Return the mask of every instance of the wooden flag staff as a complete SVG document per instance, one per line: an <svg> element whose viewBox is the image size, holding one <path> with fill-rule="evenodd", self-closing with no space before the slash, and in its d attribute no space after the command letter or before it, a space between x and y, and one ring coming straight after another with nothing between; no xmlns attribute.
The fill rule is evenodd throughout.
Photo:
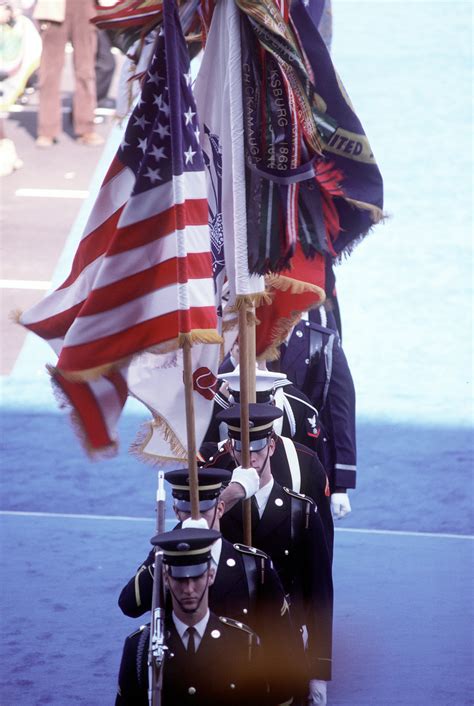
<svg viewBox="0 0 474 706"><path fill-rule="evenodd" d="M193 381L192 358L192 345L190 341L185 340L182 348L183 352L183 377L185 392L185 403L187 435L188 466L190 493L191 511L191 515L192 519L199 519L200 515L199 502L196 437L195 430L195 418L193 398Z"/></svg>
<svg viewBox="0 0 474 706"><path fill-rule="evenodd" d="M256 400L255 385L255 314L252 306L243 303L239 310L239 355L240 377L240 399L241 417L240 422L241 430L242 458L241 462L243 468L249 468L251 464L250 457L249 422L249 403ZM251 519L251 500L249 499L243 502L243 517L244 543L251 546L252 542Z"/></svg>

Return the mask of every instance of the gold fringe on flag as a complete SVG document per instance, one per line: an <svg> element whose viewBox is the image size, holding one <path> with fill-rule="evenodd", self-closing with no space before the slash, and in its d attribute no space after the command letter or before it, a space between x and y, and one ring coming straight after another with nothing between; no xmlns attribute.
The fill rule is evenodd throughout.
<svg viewBox="0 0 474 706"><path fill-rule="evenodd" d="M221 336L213 329L195 329L188 333L180 333L178 337L178 345L181 349L186 344L220 344L223 342Z"/></svg>
<svg viewBox="0 0 474 706"><path fill-rule="evenodd" d="M140 427L137 433L134 441L130 445L129 450L131 454L144 463L154 466L159 466L169 464L175 464L182 459L183 466L187 466L187 452L179 441L175 434L164 418L155 415L151 420L143 423ZM164 456L151 454L145 451L147 446L151 440L154 433L159 433L170 446L171 451L175 456Z"/></svg>
<svg viewBox="0 0 474 706"><path fill-rule="evenodd" d="M301 294L307 292L313 292L319 296L319 299L312 309L323 303L325 299L325 293L323 289L317 285L305 281L297 280L287 276L279 274L269 274L265 276L265 283L268 288L278 289L284 291L290 290L292 294ZM271 293L266 292L270 299L271 302Z"/></svg>
<svg viewBox="0 0 474 706"><path fill-rule="evenodd" d="M244 295L237 295L235 302L232 306L228 307L228 311L239 311L243 307L257 307L265 303L268 303L268 296L265 291L256 293Z"/></svg>
<svg viewBox="0 0 474 706"><path fill-rule="evenodd" d="M91 382L118 369L122 368L138 357L145 353L150 353L160 355L169 353L183 347L185 341L190 341L192 345L196 343L211 344L218 344L222 343L222 338L215 329L196 329L186 334L179 334L177 338L150 347L142 351L139 351L131 355L103 365L83 370L73 371L67 371L58 367L58 370L65 379L74 382Z"/></svg>
<svg viewBox="0 0 474 706"><path fill-rule="evenodd" d="M312 304L304 309L298 309L291 312L289 316L280 318L274 325L271 332L271 342L263 352L258 355L258 360L275 360L279 358L279 347L284 342L293 326L300 320L303 311L318 308L325 300L326 296L324 290L317 285L306 281L297 280L285 275L277 274L270 274L265 276L265 280L267 295L270 305L274 297L275 291L273 293L273 297L271 290L278 290L288 292L295 295L307 293L311 293L315 295Z"/></svg>

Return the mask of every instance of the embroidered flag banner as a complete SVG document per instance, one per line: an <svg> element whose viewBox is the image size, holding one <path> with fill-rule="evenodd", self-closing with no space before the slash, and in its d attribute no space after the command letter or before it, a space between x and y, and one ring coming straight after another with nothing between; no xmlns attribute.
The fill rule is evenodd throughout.
<svg viewBox="0 0 474 706"><path fill-rule="evenodd" d="M154 417L143 425L132 445L132 452L142 460L153 465L179 468L187 464L187 436L186 415L182 376L183 372L182 348L165 355L145 354L131 364L128 373L128 385L134 396L147 406ZM218 382L215 373L218 360L219 346L206 344L195 344L191 351L193 371L193 400L195 420L195 431L198 449L203 439L211 420L214 395L217 390Z"/></svg>
<svg viewBox="0 0 474 706"><path fill-rule="evenodd" d="M221 0L215 7L200 69L194 87L197 109L202 127L201 142L208 170L210 221L211 226L217 305L221 311L222 284L227 280L229 287L228 305L232 306L246 298L252 301L261 296L264 290L263 278L250 276L248 263L247 206L244 162L240 13L233 0Z"/></svg>
<svg viewBox="0 0 474 706"><path fill-rule="evenodd" d="M20 323L49 342L58 354L57 368L52 372L55 381L72 404L82 424L87 446L93 450L113 445L115 420L126 399L127 377L130 362L141 353L166 354L187 342L213 344L216 366L220 339L218 335L211 260L205 173L200 146L195 104L190 87L189 60L174 1L165 3L165 29L160 32L151 64L145 76L142 92L125 132L123 141L107 173L74 258L70 275L59 288L20 317ZM101 432L93 435L89 419L101 419ZM157 379L156 396L162 395Z"/></svg>
<svg viewBox="0 0 474 706"><path fill-rule="evenodd" d="M331 50L332 36L332 5L331 0L304 0L305 6L320 34L329 52Z"/></svg>
<svg viewBox="0 0 474 706"><path fill-rule="evenodd" d="M321 17L322 7L298 0L292 3L288 21L289 3L282 0L235 0L243 12L241 20L243 80L249 269L253 272L266 274L267 291L271 298L271 306L263 304L257 308L257 355L267 359L277 356L277 349L302 311L319 305L324 299L326 260L336 260L355 245L382 216L382 180L366 137L333 66L326 47L311 17Z"/></svg>
<svg viewBox="0 0 474 706"><path fill-rule="evenodd" d="M324 155L327 163L333 163L337 175L340 193L334 195L334 203L339 217L339 233L331 240L335 258L350 251L354 246L383 216L383 180L364 130L339 76L336 71L326 46L314 22L311 9L304 0L295 0L291 6L291 19L307 60L311 79L315 89L314 99L316 106L323 115L329 116L335 127L333 134L325 140L323 147Z"/></svg>
<svg viewBox="0 0 474 706"><path fill-rule="evenodd" d="M333 157L338 129L346 129L348 121L369 146L355 113L348 114L349 103L338 80L326 47L302 0L292 3L290 21L286 22L273 0L235 0L243 12L242 23L244 79L246 171L248 195L248 232L253 234L249 245L250 271L262 273L280 271L288 267L298 241L306 257L327 253L336 257L381 218L381 179L372 156L372 170L354 169L354 156L361 157L360 143L344 141L348 160ZM372 189L378 176L379 191Z"/></svg>
<svg viewBox="0 0 474 706"><path fill-rule="evenodd" d="M251 274L252 253L258 245L258 236L252 214L259 213L260 222L264 221L270 199L262 198L261 192L252 192L252 173L246 162L249 152L259 149L262 138L254 118L255 93L246 73L255 43L250 46L242 31L242 15L234 1L221 0L215 7L200 69L194 89L199 116L202 126L201 142L208 171L208 195L215 282L218 312L223 315L223 331L236 324L235 307L244 301L259 304L264 300L275 299L276 292L284 292L291 297L291 306L259 306L258 313L257 339L259 355L274 349L276 329L284 339L298 314L324 299L324 278L320 276L324 269L313 264L304 273L309 281L270 276L266 281L261 277ZM276 245L278 260L281 245L271 217L266 223ZM289 230L296 214L293 209L287 220ZM296 188L290 184L290 191ZM288 180L282 187L287 188Z"/></svg>

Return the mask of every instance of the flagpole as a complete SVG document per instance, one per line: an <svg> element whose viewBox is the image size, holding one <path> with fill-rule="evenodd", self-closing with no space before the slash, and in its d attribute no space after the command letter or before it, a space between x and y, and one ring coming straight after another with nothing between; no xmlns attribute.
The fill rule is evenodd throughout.
<svg viewBox="0 0 474 706"><path fill-rule="evenodd" d="M242 449L242 467L249 468L251 464L250 457L249 422L249 401L255 401L255 319L253 308L249 308L247 304L243 302L239 309L239 354L240 376L241 439ZM251 512L251 498L243 501L243 534L244 544L252 545Z"/></svg>
<svg viewBox="0 0 474 706"><path fill-rule="evenodd" d="M171 131L171 149L173 164L173 185L176 204L185 204L186 196L184 191L183 156L185 148L181 129L175 129L181 124L182 118L179 91L180 82L182 78L182 68L179 64L178 40L177 28L179 27L180 36L179 41L183 40L177 9L176 0L165 0L163 6L163 25L165 38L168 85L168 96ZM197 458L193 393L193 381L192 344L186 315L189 311L191 304L188 299L188 294L186 289L181 304L185 327L181 331L180 336L183 354L183 379L185 391L185 401L187 436L188 470L189 476L191 511L191 517L196 520L200 518L198 491ZM176 217L176 235L184 228L184 224L179 210ZM177 250L178 255L180 246L178 241ZM189 72L189 62L187 68Z"/></svg>
<svg viewBox="0 0 474 706"><path fill-rule="evenodd" d="M186 339L182 347L183 353L183 377L185 392L185 403L187 435L188 465L189 482L190 490L191 514L192 519L199 519L200 516L199 503L196 437L195 430L195 418L193 396L193 388L192 345L190 341Z"/></svg>

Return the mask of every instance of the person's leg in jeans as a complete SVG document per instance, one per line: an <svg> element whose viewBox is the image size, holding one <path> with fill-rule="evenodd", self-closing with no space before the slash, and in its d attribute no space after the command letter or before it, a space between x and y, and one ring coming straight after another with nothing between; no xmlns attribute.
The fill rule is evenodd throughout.
<svg viewBox="0 0 474 706"><path fill-rule="evenodd" d="M40 27L43 46L39 72L39 91L38 136L51 141L58 136L62 128L62 118L60 100L60 90L61 76L64 65L64 55L67 33L64 23L42 22Z"/></svg>
<svg viewBox="0 0 474 706"><path fill-rule="evenodd" d="M73 121L74 131L77 136L89 135L94 133L94 112L96 104L95 60L97 45L97 30L89 21L94 14L94 3L89 0L82 0L78 3L74 0L67 0L66 11L66 22L69 28L69 33L74 49L73 56L75 80L75 86L73 100Z"/></svg>

